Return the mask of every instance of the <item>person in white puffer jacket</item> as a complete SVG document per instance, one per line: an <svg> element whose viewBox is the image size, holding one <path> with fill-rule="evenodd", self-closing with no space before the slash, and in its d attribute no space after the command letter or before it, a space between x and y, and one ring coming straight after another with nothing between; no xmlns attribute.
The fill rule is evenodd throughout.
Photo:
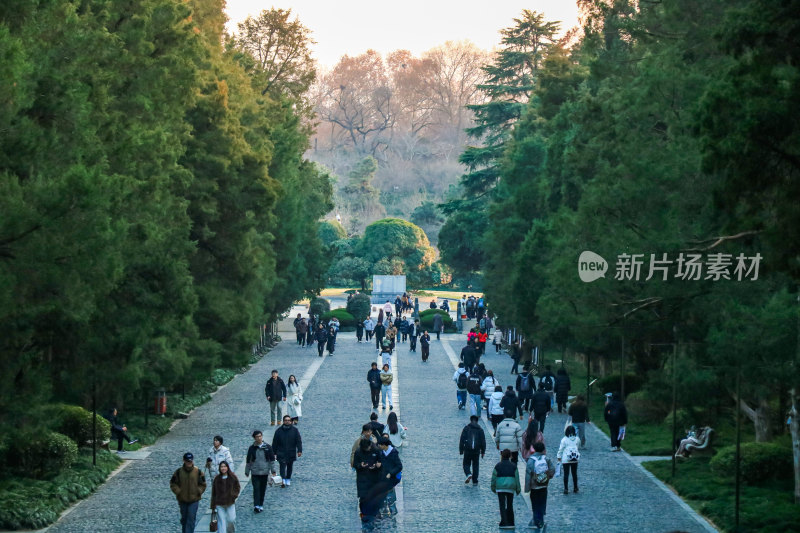
<svg viewBox="0 0 800 533"><path fill-rule="evenodd" d="M498 425L495 436L495 440L498 450L508 449L511 453L510 460L515 464L517 463L520 449L522 448L522 440L523 430L515 418L504 418Z"/></svg>
<svg viewBox="0 0 800 533"><path fill-rule="evenodd" d="M488 370L486 376L483 381L481 385L481 389L483 392L487 410L488 410L488 406L489 400L495 389L495 387L501 385L499 381L494 377L492 370Z"/></svg>
<svg viewBox="0 0 800 533"><path fill-rule="evenodd" d="M568 474L570 470L572 471L573 489L574 494L578 492L577 473L578 462L580 458L580 454L579 449L580 441L576 435L576 431L574 426L570 425L565 430L565 435L561 441L557 455L557 459L563 466L564 494L568 494Z"/></svg>
<svg viewBox="0 0 800 533"><path fill-rule="evenodd" d="M505 417L503 408L500 404L504 396L501 385L497 385L491 395L489 401L489 406L488 411L492 424L494 430L494 434L496 434L497 426Z"/></svg>
<svg viewBox="0 0 800 533"><path fill-rule="evenodd" d="M218 435L214 437L213 445L209 450L207 457L206 466L210 471L212 479L219 473L219 465L221 461L226 461L229 466L230 471L234 471L234 464L231 452L227 447L223 446L223 437Z"/></svg>

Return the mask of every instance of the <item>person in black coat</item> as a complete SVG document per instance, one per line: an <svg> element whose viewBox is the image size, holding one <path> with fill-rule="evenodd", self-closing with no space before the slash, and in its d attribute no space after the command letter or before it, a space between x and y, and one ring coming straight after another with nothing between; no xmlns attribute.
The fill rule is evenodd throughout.
<svg viewBox="0 0 800 533"><path fill-rule="evenodd" d="M502 400L501 399L500 405L503 409L505 418L515 419L518 412L521 421L523 414L522 403L515 393L513 387L509 385Z"/></svg>
<svg viewBox="0 0 800 533"><path fill-rule="evenodd" d="M265 394L270 406L271 425L280 424L282 416L281 402L285 402L287 393L286 385L278 375L278 370L272 370L271 377L267 382L265 386Z"/></svg>
<svg viewBox="0 0 800 533"><path fill-rule="evenodd" d="M536 383L534 374L532 368L517 375L515 388L517 392L517 395L525 411L531 411L531 405L533 396L536 389Z"/></svg>
<svg viewBox="0 0 800 533"><path fill-rule="evenodd" d="M377 409L380 396L381 386L380 371L377 366L377 362L373 362L367 376L367 380L369 383L373 409Z"/></svg>
<svg viewBox="0 0 800 533"><path fill-rule="evenodd" d="M614 392L610 400L606 405L604 411L604 417L609 426L611 442L611 447L612 451L621 451L619 436L620 434L620 428L626 426L628 419L626 408L620 397L619 393Z"/></svg>
<svg viewBox="0 0 800 533"><path fill-rule="evenodd" d="M273 436L272 447L280 466L280 474L283 481L281 487L284 488L291 484L291 478L295 459L302 456L302 441L299 431L288 414L283 417L283 424L277 428Z"/></svg>
<svg viewBox="0 0 800 533"><path fill-rule="evenodd" d="M335 348L336 332L334 327L330 327L327 338L327 349L329 353L328 355L331 356L333 355Z"/></svg>
<svg viewBox="0 0 800 533"><path fill-rule="evenodd" d="M562 409L566 410L566 404L568 400L568 394L571 387L571 383L566 371L564 368L560 368L557 372L555 387L556 402L558 407L558 412L562 414Z"/></svg>
<svg viewBox="0 0 800 533"><path fill-rule="evenodd" d="M551 410L551 405L550 396L546 390L544 384L540 383L537 391L533 396L531 404L531 408L534 414L534 418L539 424L539 431L543 433L544 428L547 415Z"/></svg>
<svg viewBox="0 0 800 533"><path fill-rule="evenodd" d="M472 481L473 486L478 485L479 465L479 457L483 458L486 448L485 433L478 423L479 417L471 414L470 423L466 425L462 431L459 443L459 453L464 456L462 464L466 477L465 484Z"/></svg>
<svg viewBox="0 0 800 533"><path fill-rule="evenodd" d="M382 476L381 452L368 438L360 441L359 448L355 454L353 464L356 471L357 494L359 501L362 523L369 527L374 521L378 511L378 496L377 492Z"/></svg>
<svg viewBox="0 0 800 533"><path fill-rule="evenodd" d="M317 343L319 357L323 357L324 352L326 347L328 336L327 332L323 324L319 323L316 331L315 336Z"/></svg>
<svg viewBox="0 0 800 533"><path fill-rule="evenodd" d="M475 349L471 343L467 343L467 345L462 348L460 356L461 361L464 363L464 367L467 372L472 372L473 367L476 363L478 359L477 353Z"/></svg>
<svg viewBox="0 0 800 533"><path fill-rule="evenodd" d="M117 440L117 452L119 453L123 452L123 440L127 440L128 444L132 444L138 441L138 439L131 439L127 433L127 428L123 422L121 422L118 416L118 411L116 407L114 407L105 418L111 423L111 434L112 440Z"/></svg>
<svg viewBox="0 0 800 533"><path fill-rule="evenodd" d="M376 345L376 349L381 349L381 344L386 332L386 328L382 321L379 320L376 324L373 331Z"/></svg>
<svg viewBox="0 0 800 533"><path fill-rule="evenodd" d="M395 504L396 498L394 488L400 481L402 477L402 463L400 459L398 451L392 446L390 438L382 437L378 442L378 446L381 451L381 480L378 486L378 493L383 496L392 516L398 512Z"/></svg>

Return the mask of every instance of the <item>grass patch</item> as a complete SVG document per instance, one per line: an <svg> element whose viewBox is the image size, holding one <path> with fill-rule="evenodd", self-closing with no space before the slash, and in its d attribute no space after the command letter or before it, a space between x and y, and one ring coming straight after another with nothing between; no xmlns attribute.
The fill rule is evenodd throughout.
<svg viewBox="0 0 800 533"><path fill-rule="evenodd" d="M734 531L734 509L735 491L734 478L715 475L709 465L710 459L706 457L695 457L690 459L678 461L675 478L671 479L671 465L669 461L646 462L642 465L660 479L674 488L687 503L724 531ZM800 521L800 507L793 504L793 485L791 480L766 481L762 486L742 486L740 502L740 529L744 531L761 532L794 531Z"/></svg>
<svg viewBox="0 0 800 533"><path fill-rule="evenodd" d="M37 480L17 478L6 478L0 486L0 529L40 529L54 522L62 512L75 502L88 496L105 481L108 476L122 462L116 455L103 450L97 452L97 466L93 468L91 450L85 448L80 450L78 458L69 469L50 480Z"/></svg>

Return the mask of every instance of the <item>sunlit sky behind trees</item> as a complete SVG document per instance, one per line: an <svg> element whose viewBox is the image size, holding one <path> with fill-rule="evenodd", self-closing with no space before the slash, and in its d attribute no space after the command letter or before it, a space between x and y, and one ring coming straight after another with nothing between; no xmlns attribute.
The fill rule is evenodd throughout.
<svg viewBox="0 0 800 533"><path fill-rule="evenodd" d="M316 43L313 47L314 56L323 69L332 68L342 55L358 55L371 48L385 56L391 51L405 49L417 55L446 41L470 40L480 48L490 50L499 44L500 38L499 30L509 26L513 18L518 17L524 8L544 13L548 20L562 21L561 33L577 25L578 10L575 2L570 0L495 0L491 2L471 0L464 1L446 0L410 0L382 3L364 0L343 0L336 2L325 0L285 0L273 3L256 0L227 0L228 30L235 31L236 25L248 16L257 16L261 11L272 7L291 10L305 26L312 30Z"/></svg>

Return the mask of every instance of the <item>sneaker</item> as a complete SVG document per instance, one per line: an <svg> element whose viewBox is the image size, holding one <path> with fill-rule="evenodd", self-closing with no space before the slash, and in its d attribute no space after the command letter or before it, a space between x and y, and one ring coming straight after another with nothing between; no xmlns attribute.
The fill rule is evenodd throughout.
<svg viewBox="0 0 800 533"><path fill-rule="evenodd" d="M138 442L138 439L134 439L128 442L129 445Z"/></svg>
<svg viewBox="0 0 800 533"><path fill-rule="evenodd" d="M577 487L573 489L573 493L578 493L579 491Z"/></svg>
<svg viewBox="0 0 800 533"><path fill-rule="evenodd" d="M275 422L273 421L271 421L270 425L273 426L275 425Z"/></svg>
<svg viewBox="0 0 800 533"><path fill-rule="evenodd" d="M125 453L125 451L123 450L119 450L115 452L120 455L121 455Z"/></svg>
<svg viewBox="0 0 800 533"><path fill-rule="evenodd" d="M472 476L470 475L469 474L466 478L466 479L464 483L467 484L472 480Z"/></svg>
<svg viewBox="0 0 800 533"><path fill-rule="evenodd" d="M563 493L564 495L568 495L569 493L568 489L564 489Z"/></svg>
<svg viewBox="0 0 800 533"><path fill-rule="evenodd" d="M284 482L286 486L290 486L291 485L291 481L288 477Z"/></svg>
<svg viewBox="0 0 800 533"><path fill-rule="evenodd" d="M615 452L617 451L616 447L613 447L613 445L610 449L611 452Z"/></svg>
<svg viewBox="0 0 800 533"><path fill-rule="evenodd" d="M286 488L286 484L284 483L283 482L280 486L280 488Z"/></svg>
<svg viewBox="0 0 800 533"><path fill-rule="evenodd" d="M391 404L389 410L392 411L393 410L393 406Z"/></svg>

